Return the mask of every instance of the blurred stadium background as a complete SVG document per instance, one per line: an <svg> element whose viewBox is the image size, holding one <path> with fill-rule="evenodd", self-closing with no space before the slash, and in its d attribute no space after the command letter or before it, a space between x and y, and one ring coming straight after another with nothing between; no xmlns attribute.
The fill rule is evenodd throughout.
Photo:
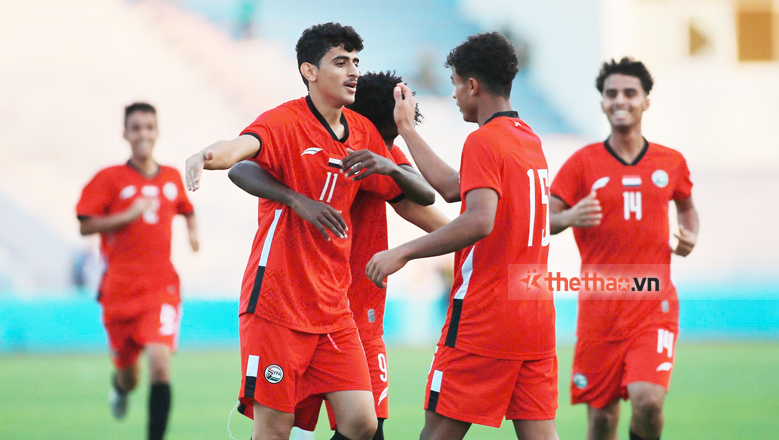
<svg viewBox="0 0 779 440"><path fill-rule="evenodd" d="M699 243L690 258L674 258L673 269L681 301L681 334L664 438L777 438L779 423L779 236L776 225L779 178L779 0L369 0L359 1L163 0L5 0L0 3L0 273L0 438L137 438L143 431L145 390L135 394L129 420L114 424L104 404L110 365L94 293L100 272L96 238L80 238L74 208L82 187L99 168L127 160L129 149L122 137L122 107L139 99L157 105L161 135L154 153L160 162L182 169L185 158L216 140L233 137L262 111L306 93L295 67L294 44L304 28L331 20L354 26L366 41L360 64L363 71L396 70L418 94L425 122L419 130L450 164L458 166L461 143L475 126L464 123L450 97L449 71L442 66L447 52L471 33L498 29L513 41L523 64L511 94L516 111L541 135L552 171L578 148L606 137L608 129L593 82L602 60L629 55L644 61L657 80L644 121L645 137L679 150L687 157L694 184L694 199L702 221ZM184 303L180 353L174 361L174 409L169 438L230 438L224 428L238 387L237 295L256 224L256 201L234 188L222 171L205 174L201 190L191 195L199 221L201 253L188 252L183 219L174 224L173 258L182 280ZM451 278L451 257L416 261L390 279L386 328L393 388L388 438L415 438L422 424L422 390ZM574 296L557 297L561 393L558 423L562 438L584 437L584 408L568 405L567 387L576 311ZM575 272L579 257L570 231L553 238L549 265ZM393 216L390 225L390 245L402 243L421 233ZM506 424L501 430L477 429L468 438L513 438ZM237 438L249 438L249 423L235 415L232 429ZM436 205L453 218L460 208L439 200Z"/></svg>

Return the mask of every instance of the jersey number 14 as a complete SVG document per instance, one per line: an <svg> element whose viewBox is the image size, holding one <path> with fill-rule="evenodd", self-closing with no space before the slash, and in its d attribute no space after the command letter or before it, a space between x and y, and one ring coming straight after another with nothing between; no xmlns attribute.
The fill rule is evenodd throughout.
<svg viewBox="0 0 779 440"><path fill-rule="evenodd" d="M624 220L630 220L633 213L635 216L636 220L642 220L642 199L640 191L623 191L624 207Z"/></svg>

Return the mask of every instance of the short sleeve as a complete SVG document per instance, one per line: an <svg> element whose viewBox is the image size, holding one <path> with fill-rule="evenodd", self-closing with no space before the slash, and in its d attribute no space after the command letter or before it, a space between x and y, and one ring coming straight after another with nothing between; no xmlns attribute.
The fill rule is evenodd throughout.
<svg viewBox="0 0 779 440"><path fill-rule="evenodd" d="M394 161L397 165L405 165L412 166L409 160L402 150L398 146L394 145L391 151L390 149L391 156Z"/></svg>
<svg viewBox="0 0 779 440"><path fill-rule="evenodd" d="M177 170L175 183L178 189L178 197L176 203L176 213L182 215L189 215L194 214L194 208L188 197L183 185L182 179Z"/></svg>
<svg viewBox="0 0 779 440"><path fill-rule="evenodd" d="M471 135L466 141L463 148L460 171L460 191L463 201L468 192L474 189L481 188L490 188L497 192L499 197L503 197L502 170L502 164L494 149L489 146L485 140L472 137Z"/></svg>
<svg viewBox="0 0 779 440"><path fill-rule="evenodd" d="M675 185L672 197L674 201L679 201L684 200L690 197L693 184L692 183L690 177L690 172L686 161L684 157L680 155L680 162L677 168L677 173L675 181Z"/></svg>
<svg viewBox="0 0 779 440"><path fill-rule="evenodd" d="M566 161L555 176L550 189L550 194L559 198L565 202L570 207L574 206L577 201L584 196L578 193L581 186L582 176L579 174L582 168L579 163L579 153L577 152Z"/></svg>
<svg viewBox="0 0 779 440"><path fill-rule="evenodd" d="M282 168L281 152L278 151L275 133L272 129L272 125L270 116L268 112L261 115L251 124L242 131L241 135L249 135L257 138L260 143L260 148L256 156L250 160L255 162L264 169L272 173L277 179L281 180Z"/></svg>
<svg viewBox="0 0 779 440"><path fill-rule="evenodd" d="M401 190L392 178L388 176L374 174L360 181L361 185L361 189L372 193L385 200L391 202L398 200L403 194ZM386 158L394 161L394 158L386 147L383 140L374 126L368 127L369 133L369 140L367 144L367 149ZM396 146L393 150L399 150Z"/></svg>
<svg viewBox="0 0 779 440"><path fill-rule="evenodd" d="M108 178L105 171L101 171L84 187L76 208L77 217L81 218L106 215L114 196L111 183Z"/></svg>

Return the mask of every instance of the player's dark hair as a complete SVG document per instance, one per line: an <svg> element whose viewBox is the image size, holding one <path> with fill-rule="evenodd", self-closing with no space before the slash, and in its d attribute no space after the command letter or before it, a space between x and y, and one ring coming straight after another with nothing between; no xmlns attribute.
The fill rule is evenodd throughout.
<svg viewBox="0 0 779 440"><path fill-rule="evenodd" d="M296 51L299 71L303 63L309 63L319 67L323 56L332 48L341 46L348 52L356 51L358 52L363 49L363 41L359 34L350 26L344 26L339 23L330 22L310 27L303 32L296 45ZM308 82L303 76L303 81L308 88Z"/></svg>
<svg viewBox="0 0 779 440"><path fill-rule="evenodd" d="M518 60L513 46L507 39L497 32L474 34L450 52L446 60L445 67L453 67L458 76L465 78L474 78L492 94L508 98L511 91L512 82L518 71Z"/></svg>
<svg viewBox="0 0 779 440"><path fill-rule="evenodd" d="M394 71L368 72L359 77L354 103L346 107L364 116L371 121L385 138L397 136L397 126L394 119L394 111L395 103L393 94L395 86L403 81L402 77L396 75ZM414 120L415 124L420 124L424 118L416 105Z"/></svg>
<svg viewBox="0 0 779 440"><path fill-rule="evenodd" d="M156 117L156 109L152 105L145 102L136 102L125 107L124 125L127 127L127 123L130 115L136 112L146 112L154 114Z"/></svg>
<svg viewBox="0 0 779 440"><path fill-rule="evenodd" d="M640 80L643 89L648 96L653 86L653 79L650 73L643 63L635 60L629 57L623 57L618 63L613 59L609 62L604 62L596 81L596 87L599 93L603 94L604 85L606 80L610 75L619 74L636 77Z"/></svg>

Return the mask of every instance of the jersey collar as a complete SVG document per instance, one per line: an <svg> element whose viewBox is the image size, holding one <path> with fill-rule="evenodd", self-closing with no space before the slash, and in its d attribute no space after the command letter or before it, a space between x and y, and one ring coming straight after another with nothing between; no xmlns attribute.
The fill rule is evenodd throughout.
<svg viewBox="0 0 779 440"><path fill-rule="evenodd" d="M647 152L649 145L648 141L644 137L644 146L636 158L630 163L625 162L612 148L609 143L610 137L604 141L604 146L607 151L618 161L623 165L628 166L633 166L637 165Z"/></svg>
<svg viewBox="0 0 779 440"><path fill-rule="evenodd" d="M146 179L151 180L155 178L160 174L161 170L161 167L158 163L157 166L158 166L157 170L154 174L150 175L146 174L132 163L129 159L126 164L128 166L134 170Z"/></svg>
<svg viewBox="0 0 779 440"><path fill-rule="evenodd" d="M323 126L328 132L331 135L332 139L342 143L346 142L349 136L349 127L344 113L342 110L341 122L344 126L344 136L339 139L335 134L330 126L325 119L317 109L314 104L309 95L306 96L306 101L310 110L316 118Z"/></svg>
<svg viewBox="0 0 779 440"><path fill-rule="evenodd" d="M494 114L489 118L487 119L483 125L486 125L494 119L498 117L506 117L519 118L518 113L519 112L511 110L513 111L508 111L498 112Z"/></svg>

